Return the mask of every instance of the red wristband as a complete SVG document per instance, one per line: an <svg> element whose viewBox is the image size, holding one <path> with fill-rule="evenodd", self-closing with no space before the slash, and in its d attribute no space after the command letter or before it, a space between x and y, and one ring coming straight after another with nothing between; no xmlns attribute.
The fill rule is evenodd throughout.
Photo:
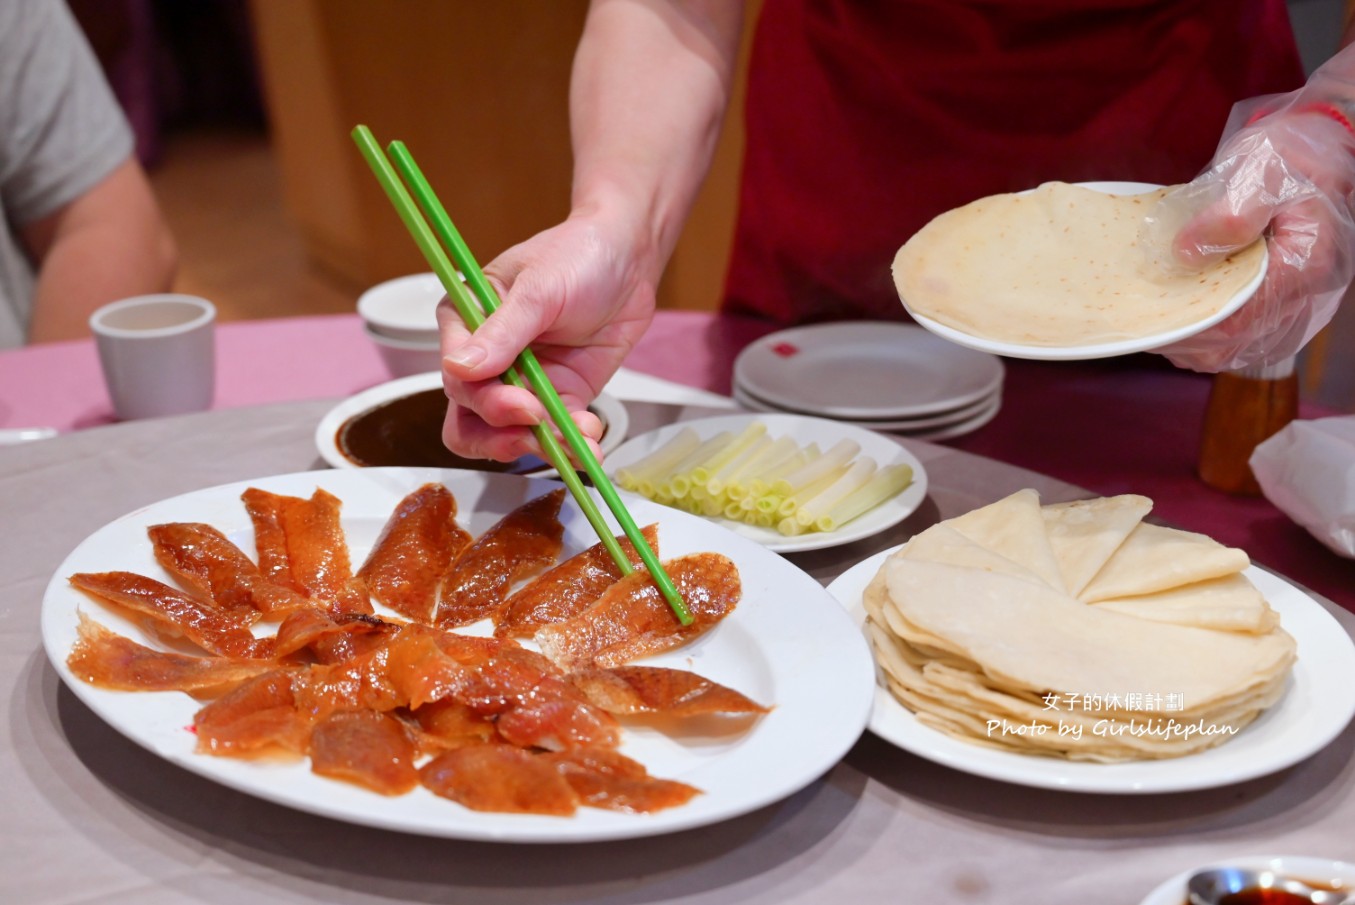
<svg viewBox="0 0 1355 905"><path fill-rule="evenodd" d="M1289 112L1300 113L1317 113L1325 116L1340 124L1351 134L1355 136L1355 124L1347 113L1341 108L1332 102L1314 102L1300 105L1292 108ZM1264 109L1258 111L1247 120L1244 126L1250 126L1267 116L1278 111L1274 109Z"/></svg>
<svg viewBox="0 0 1355 905"><path fill-rule="evenodd" d="M1355 136L1355 125L1345 111L1333 103L1327 102L1318 102L1302 105L1295 108L1295 112L1319 113L1339 123L1351 134Z"/></svg>

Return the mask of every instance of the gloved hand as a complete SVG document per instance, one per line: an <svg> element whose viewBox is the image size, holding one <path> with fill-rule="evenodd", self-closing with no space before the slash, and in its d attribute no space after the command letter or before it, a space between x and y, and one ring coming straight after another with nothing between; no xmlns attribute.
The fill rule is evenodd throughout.
<svg viewBox="0 0 1355 905"><path fill-rule="evenodd" d="M634 236L642 234L601 217L575 214L565 221L507 250L484 269L503 303L472 336L445 298L439 307L444 388L450 400L442 437L448 448L462 456L510 461L528 453L541 453L529 427L548 419L543 404L527 389L508 386L498 379L528 342L585 436L596 445L603 426L585 407L600 392L652 319L659 267L649 249L634 247Z"/></svg>
<svg viewBox="0 0 1355 905"><path fill-rule="evenodd" d="M1355 272L1355 104L1355 47L1350 47L1317 71L1300 91L1246 101L1235 108L1212 164L1193 181L1170 192L1150 214L1145 225L1145 247L1170 250L1170 267L1200 269L1265 236L1269 256L1267 273L1257 294L1236 313L1206 331L1159 350L1178 366L1214 372L1275 363L1293 355L1331 319Z"/></svg>

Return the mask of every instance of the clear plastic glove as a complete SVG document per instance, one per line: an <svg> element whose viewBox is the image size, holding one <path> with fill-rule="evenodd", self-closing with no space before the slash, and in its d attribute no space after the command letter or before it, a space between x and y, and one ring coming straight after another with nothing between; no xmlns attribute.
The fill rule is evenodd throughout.
<svg viewBox="0 0 1355 905"><path fill-rule="evenodd" d="M1150 214L1145 225L1146 247L1171 250L1167 266L1197 270L1265 237L1269 256L1267 273L1260 289L1238 312L1208 330L1159 351L1180 367L1213 372L1274 363L1294 355L1330 320L1355 272L1355 133L1341 120L1355 114L1355 47L1351 47L1316 72L1301 91L1261 98L1236 105L1213 163L1193 181L1170 192Z"/></svg>
<svg viewBox="0 0 1355 905"><path fill-rule="evenodd" d="M603 430L600 420L585 408L617 370L652 318L659 267L643 249L636 251L626 231L601 219L577 215L505 251L484 269L503 303L472 336L445 298L439 307L444 387L450 402L443 430L444 444L461 456L509 461L540 450L530 427L548 419L544 407L528 389L506 385L498 378L529 343L583 434L595 445Z"/></svg>

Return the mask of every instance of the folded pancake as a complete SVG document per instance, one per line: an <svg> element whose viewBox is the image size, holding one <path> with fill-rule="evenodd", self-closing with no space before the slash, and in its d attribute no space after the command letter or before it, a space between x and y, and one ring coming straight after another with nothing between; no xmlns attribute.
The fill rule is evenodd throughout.
<svg viewBox="0 0 1355 905"><path fill-rule="evenodd" d="M1143 595L1105 599L1093 603L1095 607L1145 619L1229 631L1260 633L1269 631L1279 624L1278 616L1251 582L1238 572L1220 577Z"/></svg>
<svg viewBox="0 0 1355 905"><path fill-rule="evenodd" d="M1007 558L1033 572L1052 587L1062 589L1063 581L1060 568L1045 528L1038 495L1034 490L1026 489L1012 494L996 503L975 510L947 521L949 527L980 546Z"/></svg>
<svg viewBox="0 0 1355 905"><path fill-rule="evenodd" d="M1067 591L1076 596L1081 594L1087 585L1152 508L1152 501L1140 495L1124 494L1112 497L1073 501L1042 506L1042 515L1047 536L1059 567Z"/></svg>
<svg viewBox="0 0 1355 905"><path fill-rule="evenodd" d="M1087 602L1147 594L1240 572L1250 564L1249 558L1242 550L1225 546L1202 534L1140 522L1081 592L1078 597Z"/></svg>
<svg viewBox="0 0 1355 905"><path fill-rule="evenodd" d="M1146 215L1167 189L1136 195L1112 195L1062 183L1048 183L1028 193L992 195L938 216L907 241L894 258L893 274L898 294L911 311L974 336L1021 345L1055 347L1094 345L1152 336L1196 323L1218 312L1259 273L1264 261L1264 243L1258 242L1201 271L1170 271L1144 250L1139 233Z"/></svg>

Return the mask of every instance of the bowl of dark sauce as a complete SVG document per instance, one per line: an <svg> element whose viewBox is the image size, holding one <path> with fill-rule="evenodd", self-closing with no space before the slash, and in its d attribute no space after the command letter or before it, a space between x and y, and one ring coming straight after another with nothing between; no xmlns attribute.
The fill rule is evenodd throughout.
<svg viewBox="0 0 1355 905"><path fill-rule="evenodd" d="M554 473L553 467L534 455L509 462L464 458L448 450L442 442L442 429L448 403L438 374L426 374L389 382L346 400L323 419L317 431L317 445L326 461L335 467L425 467L467 469L510 474L539 475ZM603 423L602 449L604 454L624 441L629 420L622 403L603 393L588 407Z"/></svg>

